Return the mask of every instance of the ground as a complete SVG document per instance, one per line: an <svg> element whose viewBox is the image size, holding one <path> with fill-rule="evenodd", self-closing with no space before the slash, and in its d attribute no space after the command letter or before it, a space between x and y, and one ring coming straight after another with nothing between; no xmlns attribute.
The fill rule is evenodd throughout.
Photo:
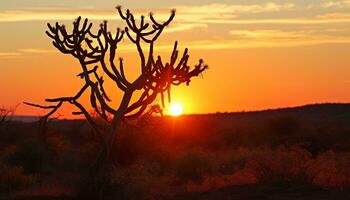
<svg viewBox="0 0 350 200"><path fill-rule="evenodd" d="M150 117L124 124L118 133L109 163L106 167L99 183L98 195L103 195L103 199L127 199L136 200L159 199L170 200L199 199L203 200L220 199L283 199L350 199L350 104L321 104L299 107L256 112L220 113L205 115L191 115L176 117ZM37 122L9 120L0 125L0 199L68 199L87 199L81 195L93 191L87 187L90 182L89 169L95 158L100 147L99 140L84 120L60 120L50 122L46 135L38 135Z"/></svg>

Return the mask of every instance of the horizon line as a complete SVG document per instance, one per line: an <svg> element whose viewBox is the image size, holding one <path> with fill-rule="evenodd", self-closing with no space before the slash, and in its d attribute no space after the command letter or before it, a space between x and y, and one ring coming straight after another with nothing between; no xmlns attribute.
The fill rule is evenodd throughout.
<svg viewBox="0 0 350 200"><path fill-rule="evenodd" d="M249 110L226 111L220 111L205 113L185 113L180 116L206 115L226 114L248 113L260 112L269 111L274 111L288 109L294 109L306 107L310 106L335 105L346 105L350 106L350 102L322 102L320 103L316 103L302 104L290 106L278 107L265 108L261 109ZM42 117L43 116L33 115L18 115L14 114L14 115L10 117L25 118L34 118L38 119ZM64 117L60 116L63 118L58 117L57 119L60 120L85 120L85 118L84 117L80 118ZM165 117L173 117L172 115L166 114ZM57 117L53 117L49 119L54 119Z"/></svg>

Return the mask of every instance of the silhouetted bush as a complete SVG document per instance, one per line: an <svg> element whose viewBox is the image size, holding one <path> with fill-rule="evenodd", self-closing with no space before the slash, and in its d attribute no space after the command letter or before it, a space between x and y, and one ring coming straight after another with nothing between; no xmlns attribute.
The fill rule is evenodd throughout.
<svg viewBox="0 0 350 200"><path fill-rule="evenodd" d="M14 166L20 166L22 167L25 174L30 174L35 173L42 172L43 168L45 165L44 160L43 160L46 153L47 153L47 149L45 149L44 145L34 141L29 141L18 145L17 150L13 155L9 155L8 160L9 164L13 165Z"/></svg>
<svg viewBox="0 0 350 200"><path fill-rule="evenodd" d="M176 161L175 166L175 172L177 179L178 177L180 181L192 181L197 183L202 181L204 176L210 173L212 169L212 165L211 164L210 159L208 159L208 155L203 152L195 151L190 151L185 153L180 159Z"/></svg>
<svg viewBox="0 0 350 200"><path fill-rule="evenodd" d="M33 184L34 178L33 176L29 175L25 175L24 176L22 167L16 167L18 166L13 167L7 166L6 165L0 164L0 192L9 192L15 190L22 189L29 186Z"/></svg>

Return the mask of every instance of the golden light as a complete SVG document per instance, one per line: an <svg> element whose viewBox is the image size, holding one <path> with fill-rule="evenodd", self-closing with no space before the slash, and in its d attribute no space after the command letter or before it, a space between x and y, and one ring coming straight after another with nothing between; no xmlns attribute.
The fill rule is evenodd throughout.
<svg viewBox="0 0 350 200"><path fill-rule="evenodd" d="M178 116L182 114L183 112L183 108L181 104L176 102L172 102L171 104L170 102L169 109L170 115L174 116Z"/></svg>

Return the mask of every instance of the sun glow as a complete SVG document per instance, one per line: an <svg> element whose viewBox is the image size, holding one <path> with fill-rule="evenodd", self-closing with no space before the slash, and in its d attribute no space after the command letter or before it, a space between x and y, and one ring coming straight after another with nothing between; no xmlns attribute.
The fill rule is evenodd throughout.
<svg viewBox="0 0 350 200"><path fill-rule="evenodd" d="M175 102L171 102L173 103L170 103L169 107L169 111L170 115L175 116L180 116L183 112L183 106L179 103Z"/></svg>

